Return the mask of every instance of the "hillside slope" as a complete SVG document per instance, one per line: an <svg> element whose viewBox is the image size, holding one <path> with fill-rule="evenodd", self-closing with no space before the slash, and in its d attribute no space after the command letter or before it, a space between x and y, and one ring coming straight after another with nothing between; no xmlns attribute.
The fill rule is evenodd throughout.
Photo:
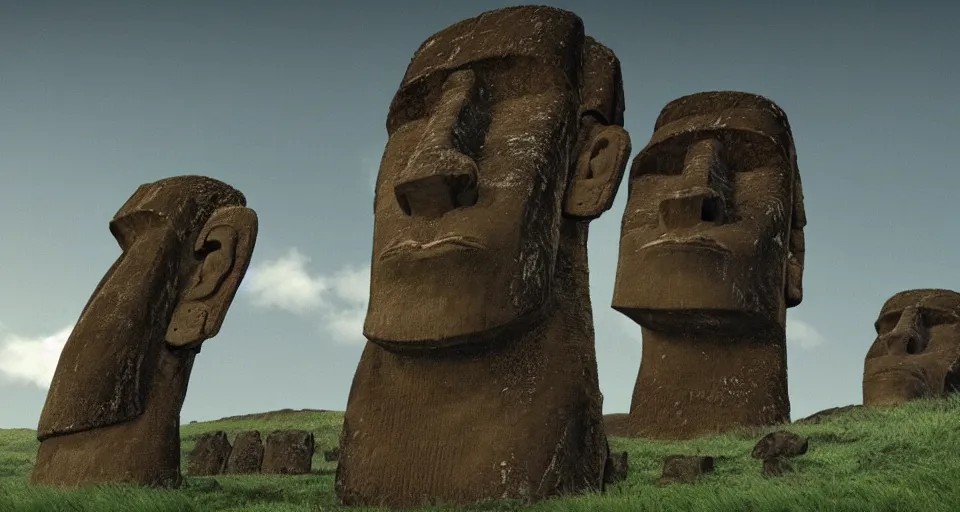
<svg viewBox="0 0 960 512"><path fill-rule="evenodd" d="M603 494L553 500L527 508L515 503L491 503L474 507L470 510L605 511L770 511L815 510L848 511L947 511L960 509L960 396L942 400L918 401L896 409L880 410L856 409L827 417L819 424L797 424L780 427L809 437L809 453L793 460L795 471L779 478L762 477L760 462L748 456L755 443L769 429L734 433L684 442L669 443L613 438L612 449L629 451L629 478ZM181 426L184 456L190 450L201 433L224 429L231 439L240 430L257 429L264 433L289 427L314 431L317 445L313 474L301 476L240 476L188 477L183 490L159 491L119 486L72 491L55 491L26 485L37 446L33 430L0 430L0 511L69 511L259 511L266 512L339 510L333 491L333 473L337 464L323 461L323 451L336 446L342 418L339 412L282 410ZM655 487L664 456L673 454L714 455L717 469L696 484ZM430 510L452 510L448 506Z"/></svg>

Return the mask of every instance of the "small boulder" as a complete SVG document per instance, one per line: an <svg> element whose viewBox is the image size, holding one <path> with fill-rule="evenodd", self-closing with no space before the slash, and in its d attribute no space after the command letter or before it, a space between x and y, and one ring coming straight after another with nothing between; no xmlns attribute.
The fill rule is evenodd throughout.
<svg viewBox="0 0 960 512"><path fill-rule="evenodd" d="M625 452L610 453L606 461L604 471L604 478L605 484L614 484L622 481L626 479L628 471L628 454Z"/></svg>
<svg viewBox="0 0 960 512"><path fill-rule="evenodd" d="M713 471L714 467L714 459L710 456L694 456L673 455L665 457L662 476L658 479L657 484L662 485L676 483L695 483L701 476Z"/></svg>
<svg viewBox="0 0 960 512"><path fill-rule="evenodd" d="M188 462L187 473L192 476L208 476L221 474L231 453L231 446L224 431L216 431L211 433L204 434L198 439L194 448L188 455Z"/></svg>
<svg viewBox="0 0 960 512"><path fill-rule="evenodd" d="M311 472L312 466L312 459L315 447L315 441L313 432L301 430L281 430L273 432L267 437L261 469L261 473L284 474L306 474Z"/></svg>
<svg viewBox="0 0 960 512"><path fill-rule="evenodd" d="M753 458L765 460L780 457L793 457L806 453L808 448L808 441L805 437L786 431L775 431L764 436L755 446L751 454Z"/></svg>
<svg viewBox="0 0 960 512"><path fill-rule="evenodd" d="M333 462L339 460L340 450L339 446L330 450L324 451L324 460L328 462Z"/></svg>
<svg viewBox="0 0 960 512"><path fill-rule="evenodd" d="M781 476L785 473L792 470L792 466L787 458L781 457L776 457L774 458L765 459L763 463L763 474L766 476Z"/></svg>
<svg viewBox="0 0 960 512"><path fill-rule="evenodd" d="M261 472L260 470L264 455L264 448L260 432L255 430L238 433L234 441L233 448L224 473L229 474L248 474Z"/></svg>

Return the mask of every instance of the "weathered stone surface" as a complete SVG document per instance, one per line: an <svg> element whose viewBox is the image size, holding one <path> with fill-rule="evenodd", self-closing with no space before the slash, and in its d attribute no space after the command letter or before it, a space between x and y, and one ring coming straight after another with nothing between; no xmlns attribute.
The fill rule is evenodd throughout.
<svg viewBox="0 0 960 512"><path fill-rule="evenodd" d="M780 457L793 457L807 453L808 443L807 438L791 432L781 430L769 433L759 440L751 452L753 458L765 460Z"/></svg>
<svg viewBox="0 0 960 512"><path fill-rule="evenodd" d="M875 324L877 336L865 357L863 377L863 403L867 406L897 405L918 398L942 396L960 391L960 293L943 289L915 289L898 293L886 301Z"/></svg>
<svg viewBox="0 0 960 512"><path fill-rule="evenodd" d="M301 430L278 430L268 435L266 441L261 472L269 474L286 474L297 475L310 473L312 468L312 459L315 447L315 438L312 432Z"/></svg>
<svg viewBox="0 0 960 512"><path fill-rule="evenodd" d="M844 413L862 408L862 405L849 405L847 406L837 407L825 409L804 418L799 419L794 422L796 424L818 424L826 419L835 417L835 416L844 414Z"/></svg>
<svg viewBox="0 0 960 512"><path fill-rule="evenodd" d="M239 432L234 439L232 451L227 463L224 473L229 474L248 474L260 472L264 456L264 447L260 432L256 430Z"/></svg>
<svg viewBox="0 0 960 512"><path fill-rule="evenodd" d="M340 451L340 447L336 447L330 450L324 451L324 461L331 462L339 460Z"/></svg>
<svg viewBox="0 0 960 512"><path fill-rule="evenodd" d="M202 435L198 440L194 448L188 455L188 474L192 476L208 476L222 474L232 449L225 432L221 431L216 431Z"/></svg>
<svg viewBox="0 0 960 512"><path fill-rule="evenodd" d="M257 217L240 192L226 184L203 176L178 176L140 186L110 222L110 230L123 252L100 282L82 312L61 353L38 425L39 449L31 479L32 483L59 486L117 483L128 483L167 487L181 483L179 417L195 355L199 352L201 343L217 334L248 266L257 234Z"/></svg>
<svg viewBox="0 0 960 512"><path fill-rule="evenodd" d="M335 490L345 505L400 508L440 502L453 506L491 499L539 500L549 496L601 489L607 454L597 373L586 254L588 223L611 207L630 152L629 137L623 127L623 92L618 60L611 51L585 35L582 20L568 11L543 6L520 6L489 12L446 28L428 39L413 56L386 118L388 138L376 185L370 304L363 329L368 342L357 368L344 417Z"/></svg>
<svg viewBox="0 0 960 512"><path fill-rule="evenodd" d="M662 485L677 483L695 483L702 476L714 470L714 459L710 456L694 456L672 455L665 457L663 465L662 476L658 479L657 484Z"/></svg>
<svg viewBox="0 0 960 512"><path fill-rule="evenodd" d="M611 452L608 457L604 473L605 484L614 484L626 479L628 472L628 452Z"/></svg>
<svg viewBox="0 0 960 512"><path fill-rule="evenodd" d="M781 476L787 472L792 471L792 465L785 457L775 457L773 458L765 459L763 462L763 475L772 477Z"/></svg>
<svg viewBox="0 0 960 512"><path fill-rule="evenodd" d="M613 307L639 324L642 332L642 358L626 428L628 436L678 440L750 426L762 426L789 422L785 335L786 309L801 303L805 215L792 133L785 113L769 99L743 92L718 91L693 94L668 103L659 114L651 140L632 162L629 195L623 218Z"/></svg>

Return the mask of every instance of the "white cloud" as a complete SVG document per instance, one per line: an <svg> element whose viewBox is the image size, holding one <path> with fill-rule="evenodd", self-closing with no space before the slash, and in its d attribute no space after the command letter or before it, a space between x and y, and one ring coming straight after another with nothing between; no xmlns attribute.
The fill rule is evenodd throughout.
<svg viewBox="0 0 960 512"><path fill-rule="evenodd" d="M798 346L802 349L811 349L821 345L824 341L823 337L812 325L800 320L787 318L786 330L788 345L792 344Z"/></svg>
<svg viewBox="0 0 960 512"><path fill-rule="evenodd" d="M365 341L362 332L368 302L370 282L370 266L357 268L347 267L343 269L326 279L330 284L330 289L333 293L324 314L325 322L324 328L338 343L361 343Z"/></svg>
<svg viewBox="0 0 960 512"><path fill-rule="evenodd" d="M73 328L72 324L50 335L31 338L10 334L5 335L0 342L0 374L7 380L32 384L42 389L47 389L51 382L63 347Z"/></svg>
<svg viewBox="0 0 960 512"><path fill-rule="evenodd" d="M339 343L363 343L362 329L368 302L370 268L348 266L330 275L312 274L306 269L310 260L294 248L277 258L252 267L246 277L252 281L243 291L255 306L284 310L297 314L318 314L323 320L321 328Z"/></svg>
<svg viewBox="0 0 960 512"><path fill-rule="evenodd" d="M365 341L363 334L363 326L367 310L365 303L363 306L352 307L338 310L331 314L326 315L326 322L323 329L328 332L336 342L347 344L361 343Z"/></svg>
<svg viewBox="0 0 960 512"><path fill-rule="evenodd" d="M245 277L246 286L242 290L251 297L254 304L261 307L282 309L295 313L302 313L318 307L322 304L323 294L326 289L326 285L322 277L313 277L306 271L306 266L310 259L302 254L295 248L290 248L287 253L273 260L251 267Z"/></svg>

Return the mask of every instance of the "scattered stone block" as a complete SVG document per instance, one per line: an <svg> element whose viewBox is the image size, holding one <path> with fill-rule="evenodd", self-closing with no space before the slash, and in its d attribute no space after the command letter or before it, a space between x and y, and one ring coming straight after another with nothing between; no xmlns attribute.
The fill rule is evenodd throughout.
<svg viewBox="0 0 960 512"><path fill-rule="evenodd" d="M808 448L808 440L804 437L788 431L776 431L768 434L761 438L753 449L751 455L753 458L765 460L778 457L794 457L806 453Z"/></svg>
<svg viewBox="0 0 960 512"><path fill-rule="evenodd" d="M622 481L626 479L628 471L628 454L625 452L611 452L608 456L605 467L604 474L605 484L614 484Z"/></svg>
<svg viewBox="0 0 960 512"><path fill-rule="evenodd" d="M677 483L695 483L701 476L714 471L714 458L710 456L694 456L672 455L666 457L664 460L662 477L657 481L657 485L663 485Z"/></svg>
<svg viewBox="0 0 960 512"><path fill-rule="evenodd" d="M263 460L261 467L261 473L282 474L306 474L311 472L315 444L314 433L303 430L281 430L272 432L266 439Z"/></svg>
<svg viewBox="0 0 960 512"><path fill-rule="evenodd" d="M217 431L200 436L194 448L188 455L188 474L192 476L208 476L221 474L231 453L231 446L224 431Z"/></svg>
<svg viewBox="0 0 960 512"><path fill-rule="evenodd" d="M789 461L789 460L783 457L774 457L776 458L765 459L763 463L763 474L766 476L781 476L785 473L792 470L792 466Z"/></svg>
<svg viewBox="0 0 960 512"><path fill-rule="evenodd" d="M339 446L330 450L324 451L324 460L328 462L333 462L339 460L340 450Z"/></svg>
<svg viewBox="0 0 960 512"><path fill-rule="evenodd" d="M229 474L248 474L260 472L261 467L264 455L264 446L262 441L260 432L255 430L238 433L234 441L232 451L227 463L224 473Z"/></svg>

